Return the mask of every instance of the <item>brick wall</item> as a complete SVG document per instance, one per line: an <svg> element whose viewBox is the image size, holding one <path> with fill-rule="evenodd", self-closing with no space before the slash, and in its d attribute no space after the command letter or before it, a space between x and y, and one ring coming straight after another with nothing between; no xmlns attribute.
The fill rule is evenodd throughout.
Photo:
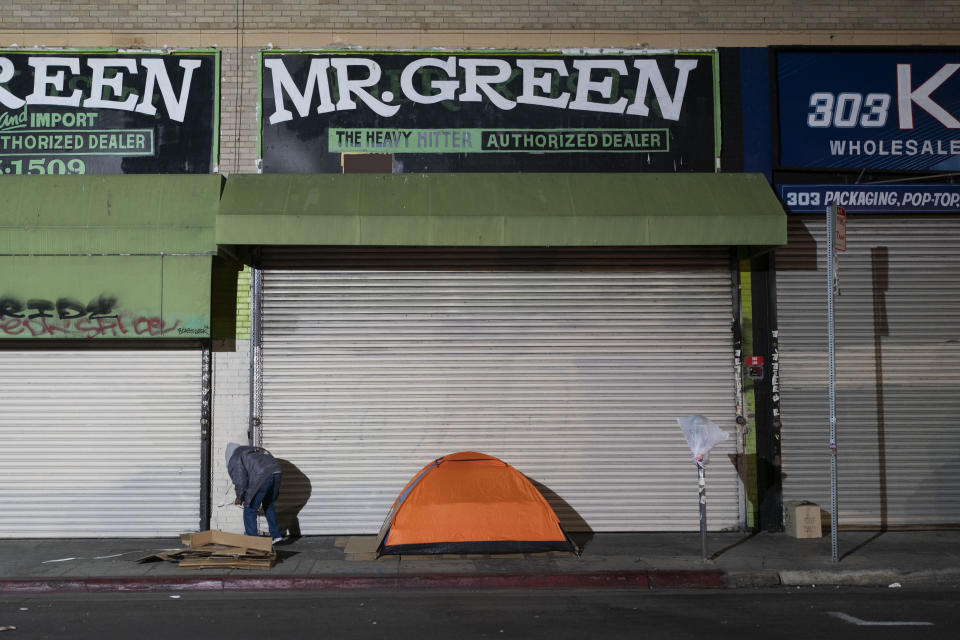
<svg viewBox="0 0 960 640"><path fill-rule="evenodd" d="M218 270L215 260L214 278L215 288L218 281L229 284L229 289L235 292L236 304L226 308L213 310L225 313L236 313L236 337L232 340L214 340L213 365L213 396L212 411L213 415L211 475L211 528L232 531L243 531L242 510L232 504L234 497L232 484L227 473L224 456L227 444L233 442L248 444L250 389L250 345L251 269L247 267L238 273L234 272L232 264L221 264ZM222 300L225 308L227 300Z"/></svg>
<svg viewBox="0 0 960 640"><path fill-rule="evenodd" d="M787 0L492 0L479 3L474 0L343 0L335 2L294 0L252 1L117 0L100 2L6 0L0 18L0 29L79 29L170 30L235 29L238 23L249 29L287 30L398 29L431 30L521 29L526 30L785 30L829 29L837 30L939 30L960 28L960 4L955 0Z"/></svg>
<svg viewBox="0 0 960 640"><path fill-rule="evenodd" d="M220 172L224 174L235 173L256 173L257 145L257 101L258 79L257 59L259 47L245 47L239 50L235 47L224 47L221 55Z"/></svg>
<svg viewBox="0 0 960 640"><path fill-rule="evenodd" d="M237 294L236 322L237 338L244 340L250 340L251 324L251 288L252 272L250 267L246 266L238 275Z"/></svg>
<svg viewBox="0 0 960 640"><path fill-rule="evenodd" d="M248 444L249 410L249 381L250 361L249 352L250 344L248 340L236 340L235 351L221 351L213 353L213 422L211 456L211 528L243 532L242 510L233 505L234 493L232 483L226 470L225 451L229 442Z"/></svg>
<svg viewBox="0 0 960 640"><path fill-rule="evenodd" d="M488 0L482 4L472 0L362 0L315 2L300 0L251 1L113 0L109 2L50 1L42 4L23 0L6 0L0 15L0 47L121 47L125 48L216 47L221 50L220 152L219 171L224 174L257 172L257 51L264 48L316 49L349 47L412 49L433 48L514 48L521 49L592 47L635 48L711 48L721 46L818 45L960 45L960 0L729 0Z"/></svg>

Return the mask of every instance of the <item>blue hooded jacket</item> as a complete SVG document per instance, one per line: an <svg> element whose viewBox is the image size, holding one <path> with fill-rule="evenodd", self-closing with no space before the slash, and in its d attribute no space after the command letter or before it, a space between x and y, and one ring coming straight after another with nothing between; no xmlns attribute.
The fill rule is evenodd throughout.
<svg viewBox="0 0 960 640"><path fill-rule="evenodd" d="M265 449L261 447L243 446L236 443L228 443L226 451L226 457L228 473L235 487L236 496L242 500L245 506L251 506L251 501L262 484L272 475L281 473L280 463Z"/></svg>

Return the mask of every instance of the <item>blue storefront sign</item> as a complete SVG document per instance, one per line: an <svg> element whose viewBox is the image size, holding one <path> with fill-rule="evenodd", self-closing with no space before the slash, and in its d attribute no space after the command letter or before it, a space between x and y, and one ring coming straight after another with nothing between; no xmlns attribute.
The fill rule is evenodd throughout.
<svg viewBox="0 0 960 640"><path fill-rule="evenodd" d="M791 213L823 213L828 205L835 204L841 205L850 213L960 213L960 185L942 185L778 185L778 192L783 203Z"/></svg>
<svg viewBox="0 0 960 640"><path fill-rule="evenodd" d="M777 55L777 72L779 119L779 163L780 167L929 171L960 171L960 51L941 51L895 50L872 52L779 51Z"/></svg>

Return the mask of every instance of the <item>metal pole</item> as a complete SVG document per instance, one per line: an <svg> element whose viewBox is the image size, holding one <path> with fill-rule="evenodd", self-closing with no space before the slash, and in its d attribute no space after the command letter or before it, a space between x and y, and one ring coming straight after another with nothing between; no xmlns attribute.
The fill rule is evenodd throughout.
<svg viewBox="0 0 960 640"><path fill-rule="evenodd" d="M828 352L830 428L829 439L830 463L830 497L832 562L838 563L838 531L837 466L836 423L835 390L835 329L834 300L836 280L836 273L835 266L836 254L834 245L835 235L835 224L837 213L837 205L830 205L827 210L827 226L826 233L827 255L827 304L828 326Z"/></svg>
<svg viewBox="0 0 960 640"><path fill-rule="evenodd" d="M209 530L212 510L210 497L211 493L211 455L212 433L211 425L212 413L212 351L209 339L203 344L202 351L201 396L201 456L200 460L201 474L200 501L200 519L199 526L201 531Z"/></svg>
<svg viewBox="0 0 960 640"><path fill-rule="evenodd" d="M262 317L262 294L263 284L262 271L259 266L253 266L251 276L251 328L250 351L250 393L248 439L250 445L257 446L262 446Z"/></svg>
<svg viewBox="0 0 960 640"><path fill-rule="evenodd" d="M707 559L707 525L706 502L705 477L705 471L702 461L697 461L699 494L699 512L700 524L701 546L701 553L703 561Z"/></svg>

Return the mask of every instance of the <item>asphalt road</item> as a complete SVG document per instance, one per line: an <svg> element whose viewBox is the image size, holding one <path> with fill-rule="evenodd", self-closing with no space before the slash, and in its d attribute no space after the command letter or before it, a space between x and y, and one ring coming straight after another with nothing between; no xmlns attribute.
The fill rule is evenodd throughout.
<svg viewBox="0 0 960 640"><path fill-rule="evenodd" d="M124 638L279 639L290 638L422 640L442 638L550 640L596 638L742 639L746 637L809 638L907 639L956 638L960 621L960 587L937 590L821 588L800 589L661 591L634 590L478 591L335 592L75 594L0 596L0 627L17 627L0 633L0 640L23 638Z"/></svg>

